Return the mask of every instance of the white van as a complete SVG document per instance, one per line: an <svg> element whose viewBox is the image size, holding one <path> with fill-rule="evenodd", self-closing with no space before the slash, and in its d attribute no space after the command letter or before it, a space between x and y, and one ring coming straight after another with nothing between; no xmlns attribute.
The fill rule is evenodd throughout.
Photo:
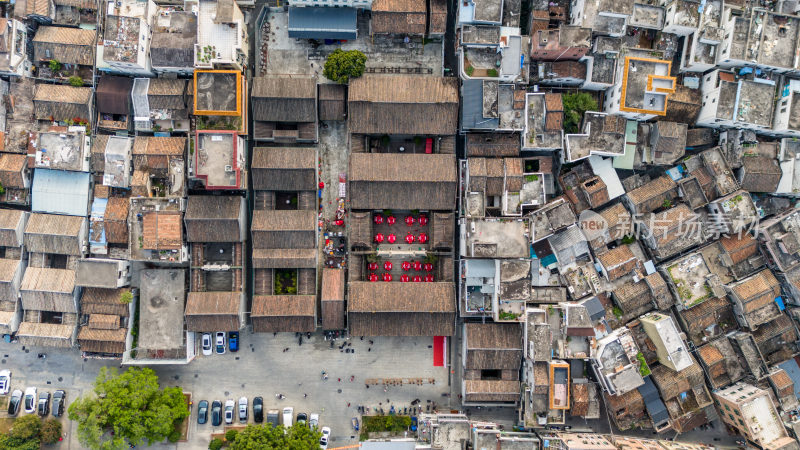
<svg viewBox="0 0 800 450"><path fill-rule="evenodd" d="M292 427L293 423L293 408L291 407L287 407L283 409L283 426L287 428Z"/></svg>

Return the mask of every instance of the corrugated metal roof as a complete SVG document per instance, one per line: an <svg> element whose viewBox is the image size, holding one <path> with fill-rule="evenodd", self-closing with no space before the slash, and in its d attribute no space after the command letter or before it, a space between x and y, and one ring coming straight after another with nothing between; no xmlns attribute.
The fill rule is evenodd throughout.
<svg viewBox="0 0 800 450"><path fill-rule="evenodd" d="M355 8L300 7L289 7L288 33L290 38L311 39L337 39L344 40L357 39L357 12Z"/></svg>
<svg viewBox="0 0 800 450"><path fill-rule="evenodd" d="M462 83L462 115L461 126L463 130L476 129L486 129L493 130L499 127L499 118L485 118L483 115L483 80L464 80Z"/></svg>
<svg viewBox="0 0 800 450"><path fill-rule="evenodd" d="M665 405L659 394L655 385L649 376L644 378L645 384L637 388L644 399L646 408L652 419L655 424L658 424L669 419L669 415Z"/></svg>
<svg viewBox="0 0 800 450"><path fill-rule="evenodd" d="M32 186L32 211L38 212L87 217L89 208L90 174L86 172L75 172L36 168Z"/></svg>
<svg viewBox="0 0 800 450"><path fill-rule="evenodd" d="M149 78L135 78L132 89L131 95L133 107L135 125L137 130L143 131L152 129L152 124L150 120L150 114L149 101L147 96L150 80Z"/></svg>

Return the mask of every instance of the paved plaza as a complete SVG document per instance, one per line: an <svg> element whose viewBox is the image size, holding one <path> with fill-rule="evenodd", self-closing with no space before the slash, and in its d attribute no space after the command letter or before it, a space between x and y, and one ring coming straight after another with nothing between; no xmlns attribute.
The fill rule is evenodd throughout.
<svg viewBox="0 0 800 450"><path fill-rule="evenodd" d="M369 345L369 338L337 339L333 348L318 332L298 346L298 339L290 333L256 335L244 330L241 334L240 352L199 357L186 366L154 366L163 386L176 385L192 393L195 406L199 400L235 400L244 395L251 403L254 396L263 396L266 410L292 406L296 412L320 413L320 425L332 427L332 447L356 443L358 439L350 424L351 418L358 415L357 406L382 407L388 413L389 405L402 408L418 398L424 406L429 399L445 410L450 409L449 401L448 368L433 366L432 338L372 338L373 344ZM18 344L2 343L0 349L3 358L0 366L13 370L12 389L35 386L40 390L65 389L68 393L68 404L78 396L89 391L101 366L119 366L116 360L83 359L75 349L67 351L48 348L27 348L28 353ZM192 410L188 442L175 445L159 445L158 448L197 449L207 447L211 433L223 429L196 423L196 409ZM421 378L423 384L406 384L384 388L381 384L365 387L365 380ZM60 445L61 449L81 449L76 437L76 425L65 420L67 439ZM339 350L341 343L348 343L354 354ZM322 370L328 372L328 381L321 380ZM276 399L278 392L287 396L284 400ZM44 359L36 358L41 351L48 356ZM248 417L252 423L252 407Z"/></svg>

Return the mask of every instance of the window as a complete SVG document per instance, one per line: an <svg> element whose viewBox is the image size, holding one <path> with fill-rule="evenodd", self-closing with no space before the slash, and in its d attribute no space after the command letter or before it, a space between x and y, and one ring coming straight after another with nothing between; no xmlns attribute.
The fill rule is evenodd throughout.
<svg viewBox="0 0 800 450"><path fill-rule="evenodd" d="M500 380L501 378L501 370L491 369L483 369L485 370L481 370L481 380Z"/></svg>

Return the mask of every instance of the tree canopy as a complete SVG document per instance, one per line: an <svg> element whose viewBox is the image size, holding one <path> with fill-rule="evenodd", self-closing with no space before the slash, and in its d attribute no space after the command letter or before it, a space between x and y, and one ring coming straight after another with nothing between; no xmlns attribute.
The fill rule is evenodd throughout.
<svg viewBox="0 0 800 450"><path fill-rule="evenodd" d="M286 434L283 427L273 427L269 424L261 425L249 425L237 434L234 441L227 447L232 450L315 450L319 449L320 432L316 430L312 430L304 424L296 423L290 428Z"/></svg>
<svg viewBox="0 0 800 450"><path fill-rule="evenodd" d="M177 424L189 415L182 390L176 387L159 388L158 377L152 369L131 367L120 375L116 369L103 367L97 377L94 388L94 395L78 397L69 407L69 419L78 422L78 438L83 445L94 450L98 449L107 450L128 448L128 443L138 446L145 441L149 443L160 442L173 433Z"/></svg>
<svg viewBox="0 0 800 450"><path fill-rule="evenodd" d="M12 427L8 433L0 434L0 448L10 450L38 450L41 445L41 436L42 422L36 414L22 416L14 420Z"/></svg>
<svg viewBox="0 0 800 450"><path fill-rule="evenodd" d="M562 98L564 113L564 131L567 133L578 133L580 124L586 111L598 111L598 105L594 98L589 94L584 92L571 93L563 94Z"/></svg>
<svg viewBox="0 0 800 450"><path fill-rule="evenodd" d="M340 49L335 49L328 57L324 66L323 75L327 78L335 82L342 84L347 84L351 78L356 78L363 75L367 58L365 54L357 50L344 51Z"/></svg>

